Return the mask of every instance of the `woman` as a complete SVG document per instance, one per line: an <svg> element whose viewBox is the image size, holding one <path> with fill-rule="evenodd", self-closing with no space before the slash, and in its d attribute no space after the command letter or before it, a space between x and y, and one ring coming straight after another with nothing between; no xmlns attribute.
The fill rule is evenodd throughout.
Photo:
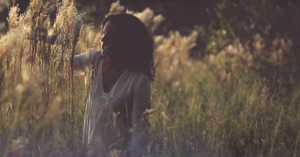
<svg viewBox="0 0 300 157"><path fill-rule="evenodd" d="M149 138L149 134L148 130L150 125L145 111L151 107L150 96L150 82L153 81L155 71L153 57L153 39L149 34L144 24L137 18L130 14L114 14L105 18L102 24L102 53L90 48L87 52L74 56L74 69L77 74L86 74L88 69L94 69L93 80L90 92L87 98L83 133L84 143L87 144L89 156L107 156L111 149L118 148L122 150L122 156L140 157L145 151Z"/></svg>

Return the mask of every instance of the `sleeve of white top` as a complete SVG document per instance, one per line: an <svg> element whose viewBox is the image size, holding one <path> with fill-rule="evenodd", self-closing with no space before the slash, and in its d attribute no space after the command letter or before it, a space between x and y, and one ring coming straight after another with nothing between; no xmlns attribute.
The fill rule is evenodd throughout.
<svg viewBox="0 0 300 157"><path fill-rule="evenodd" d="M85 75L86 69L90 67L91 65L92 59L96 53L98 51L95 49L91 48L89 49L85 52L74 56L73 64L74 72L75 75Z"/></svg>
<svg viewBox="0 0 300 157"><path fill-rule="evenodd" d="M131 157L141 157L143 153L145 153L149 140L149 130L150 124L148 118L148 116L144 113L146 109L150 109L151 107L151 95L150 82L147 76L143 75L143 76L139 78L135 86L133 93L133 101L132 120L132 124L133 128L131 144Z"/></svg>

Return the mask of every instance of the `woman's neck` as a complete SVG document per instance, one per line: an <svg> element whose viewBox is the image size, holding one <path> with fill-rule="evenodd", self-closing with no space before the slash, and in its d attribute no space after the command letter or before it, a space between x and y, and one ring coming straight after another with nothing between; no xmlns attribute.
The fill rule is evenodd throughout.
<svg viewBox="0 0 300 157"><path fill-rule="evenodd" d="M126 66L118 65L118 64L113 62L108 56L106 56L103 61L103 70L108 70L112 71L110 70L117 71L124 71L126 68Z"/></svg>

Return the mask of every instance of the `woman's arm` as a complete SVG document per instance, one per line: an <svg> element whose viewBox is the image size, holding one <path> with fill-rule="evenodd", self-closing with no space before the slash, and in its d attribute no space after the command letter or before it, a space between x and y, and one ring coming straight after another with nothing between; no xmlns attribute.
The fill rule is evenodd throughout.
<svg viewBox="0 0 300 157"><path fill-rule="evenodd" d="M147 76L143 75L137 82L134 89L132 117L132 124L133 128L131 144L131 157L140 157L146 152L146 148L148 144L149 140L149 133L150 125L147 114L143 114L146 110L151 108L151 97L150 82Z"/></svg>
<svg viewBox="0 0 300 157"><path fill-rule="evenodd" d="M90 68L91 64L96 53L97 52L99 52L95 49L92 48L88 49L86 52L76 55L75 54L73 59L74 63L73 61L74 74L77 75L85 75L87 67L88 68Z"/></svg>

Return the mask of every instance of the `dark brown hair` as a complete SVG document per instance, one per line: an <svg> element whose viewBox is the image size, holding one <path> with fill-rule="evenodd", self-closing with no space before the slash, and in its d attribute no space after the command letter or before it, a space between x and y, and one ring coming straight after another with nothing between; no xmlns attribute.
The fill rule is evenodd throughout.
<svg viewBox="0 0 300 157"><path fill-rule="evenodd" d="M117 54L120 59L116 64L125 64L131 70L139 70L143 71L145 75L149 78L150 82L154 80L155 71L154 62L154 55L153 57L154 49L154 45L153 39L145 25L136 17L134 15L123 13L119 13L121 14L116 14L110 15L105 18L102 23L102 29L108 21L116 25L118 34L118 41L120 41L118 45L118 54ZM119 61L122 60L122 62ZM120 65L123 66L125 65Z"/></svg>

